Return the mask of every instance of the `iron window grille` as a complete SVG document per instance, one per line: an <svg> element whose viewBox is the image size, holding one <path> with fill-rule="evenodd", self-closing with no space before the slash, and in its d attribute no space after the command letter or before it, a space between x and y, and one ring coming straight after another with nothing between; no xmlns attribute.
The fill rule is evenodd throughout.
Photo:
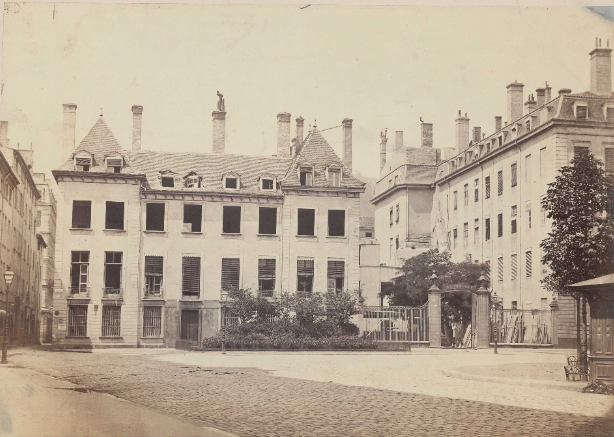
<svg viewBox="0 0 614 437"><path fill-rule="evenodd" d="M498 173L498 194L500 197L503 193L503 173L504 172L500 171Z"/></svg>
<svg viewBox="0 0 614 437"><path fill-rule="evenodd" d="M68 308L68 337L87 337L87 321L88 305L70 305Z"/></svg>
<svg viewBox="0 0 614 437"><path fill-rule="evenodd" d="M102 324L102 337L120 337L121 317L121 306L113 306L103 305Z"/></svg>
<svg viewBox="0 0 614 437"><path fill-rule="evenodd" d="M485 179L485 197L486 199L490 198L490 176L486 176Z"/></svg>
<svg viewBox="0 0 614 437"><path fill-rule="evenodd" d="M162 318L162 307L156 306L147 306L143 308L143 337L156 338L161 336Z"/></svg>

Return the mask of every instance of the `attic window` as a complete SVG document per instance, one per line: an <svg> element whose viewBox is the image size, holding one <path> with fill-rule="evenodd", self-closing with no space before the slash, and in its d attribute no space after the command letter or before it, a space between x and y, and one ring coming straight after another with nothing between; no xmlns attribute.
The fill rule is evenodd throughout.
<svg viewBox="0 0 614 437"><path fill-rule="evenodd" d="M174 178L172 177L161 177L161 183L162 187L174 187Z"/></svg>
<svg viewBox="0 0 614 437"><path fill-rule="evenodd" d="M610 106L606 107L606 113L605 115L606 121L610 122L614 122L614 107L608 107Z"/></svg>
<svg viewBox="0 0 614 437"><path fill-rule="evenodd" d="M531 123L530 119L528 120L527 120L525 124L526 128L526 132L529 132L531 129Z"/></svg>
<svg viewBox="0 0 614 437"><path fill-rule="evenodd" d="M270 178L262 178L261 181L261 186L263 191L270 191L274 189L274 180Z"/></svg>
<svg viewBox="0 0 614 437"><path fill-rule="evenodd" d="M225 180L225 188L228 189L237 189L237 185L238 185L236 177L226 177Z"/></svg>
<svg viewBox="0 0 614 437"><path fill-rule="evenodd" d="M328 179L330 183L333 187L340 187L341 179L341 173L340 169L329 169L328 172Z"/></svg>
<svg viewBox="0 0 614 437"><path fill-rule="evenodd" d="M89 156L88 158L77 158L75 159L75 163L77 171L88 172L90 171L92 160Z"/></svg>
<svg viewBox="0 0 614 437"><path fill-rule="evenodd" d="M313 186L313 169L310 167L305 167L300 169L300 184L303 186Z"/></svg>
<svg viewBox="0 0 614 437"><path fill-rule="evenodd" d="M576 118L584 120L588 119L588 107L585 105L576 105L575 110L576 108Z"/></svg>
<svg viewBox="0 0 614 437"><path fill-rule="evenodd" d="M112 173L119 173L121 172L122 164L122 159L120 158L108 158L107 161L107 172Z"/></svg>
<svg viewBox="0 0 614 437"><path fill-rule="evenodd" d="M194 175L186 178L186 188L201 188L201 178L198 176Z"/></svg>

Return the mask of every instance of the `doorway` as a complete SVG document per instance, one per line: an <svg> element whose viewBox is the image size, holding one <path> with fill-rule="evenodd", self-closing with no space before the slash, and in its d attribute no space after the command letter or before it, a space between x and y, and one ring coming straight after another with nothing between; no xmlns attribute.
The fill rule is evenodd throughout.
<svg viewBox="0 0 614 437"><path fill-rule="evenodd" d="M181 339L184 340L194 341L198 341L199 321L199 310L182 310L181 317Z"/></svg>

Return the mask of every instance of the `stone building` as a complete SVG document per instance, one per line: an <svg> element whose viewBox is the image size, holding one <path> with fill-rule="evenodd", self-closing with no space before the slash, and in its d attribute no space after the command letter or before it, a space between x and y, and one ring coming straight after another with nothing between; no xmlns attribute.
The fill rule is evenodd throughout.
<svg viewBox="0 0 614 437"><path fill-rule="evenodd" d="M233 315L224 310L224 301L230 288L248 288L274 300L282 292L359 289L359 197L365 185L351 174L352 119L342 121L343 160L338 157L314 125L303 140L303 118L296 119L296 138L291 140L291 114L280 113L277 118L278 133L276 157L225 154L225 105L222 95L213 115L213 153L157 152L142 149L141 134L143 107L133 106L133 141L131 150L122 149L102 115L75 150L76 105L64 104L63 165L53 172L59 187L55 265L53 341L57 347L154 346L175 346L177 341L193 342L215 334L223 324L232 322Z"/></svg>
<svg viewBox="0 0 614 437"><path fill-rule="evenodd" d="M44 239L36 233L35 223L37 203L40 196L32 175L33 157L33 150L14 149L9 147L8 130L8 122L0 121L0 172L2 177L0 181L0 275L4 273L10 266L15 275L9 292L7 309L7 295L3 276L0 282L2 293L0 308L9 313L9 340L11 344L19 345L34 344L39 342L40 310L41 258L43 249L46 245Z"/></svg>
<svg viewBox="0 0 614 437"><path fill-rule="evenodd" d="M41 196L37 204L36 219L36 229L38 234L42 236L47 246L42 249L41 268L40 309L41 314L40 329L40 339L41 343L50 343L52 338L52 327L53 283L55 263L54 259L55 255L55 242L57 203L49 182L44 173L34 173L34 178L38 191Z"/></svg>

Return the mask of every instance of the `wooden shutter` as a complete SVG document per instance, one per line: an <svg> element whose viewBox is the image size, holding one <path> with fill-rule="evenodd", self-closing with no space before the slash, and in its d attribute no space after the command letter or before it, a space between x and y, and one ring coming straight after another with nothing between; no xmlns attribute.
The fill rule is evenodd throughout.
<svg viewBox="0 0 614 437"><path fill-rule="evenodd" d="M183 294L194 295L198 295L200 292L200 257L188 256L184 256L182 260L182 290Z"/></svg>
<svg viewBox="0 0 614 437"><path fill-rule="evenodd" d="M610 174L614 173L614 148L605 148L605 170L606 174Z"/></svg>
<svg viewBox="0 0 614 437"><path fill-rule="evenodd" d="M498 174L498 194L499 196L502 195L503 191L503 176L502 171L499 171Z"/></svg>
<svg viewBox="0 0 614 437"><path fill-rule="evenodd" d="M526 254L526 277L531 277L532 275L532 251L527 251Z"/></svg>
<svg viewBox="0 0 614 437"><path fill-rule="evenodd" d="M145 275L150 275L161 276L163 273L163 256L145 256Z"/></svg>
<svg viewBox="0 0 614 437"><path fill-rule="evenodd" d="M122 160L121 158L119 159L107 159L107 166L112 167L121 167L122 165Z"/></svg>
<svg viewBox="0 0 614 437"><path fill-rule="evenodd" d="M490 198L490 176L487 176L485 179L485 198Z"/></svg>
<svg viewBox="0 0 614 437"><path fill-rule="evenodd" d="M275 279L276 267L276 259L258 259L258 276L259 280L268 280Z"/></svg>
<svg viewBox="0 0 614 437"><path fill-rule="evenodd" d="M329 260L328 263L328 278L343 278L345 273L345 266L344 261L340 260Z"/></svg>
<svg viewBox="0 0 614 437"><path fill-rule="evenodd" d="M229 290L235 288L239 288L240 282L240 258L222 258L222 290Z"/></svg>
<svg viewBox="0 0 614 437"><path fill-rule="evenodd" d="M517 254L512 254L511 257L511 279L514 280L517 278Z"/></svg>
<svg viewBox="0 0 614 437"><path fill-rule="evenodd" d="M298 260L297 261L297 271L298 275L312 276L314 273L314 262L313 260L305 259L300 259Z"/></svg>
<svg viewBox="0 0 614 437"><path fill-rule="evenodd" d="M503 281L503 257L499 257L498 260L498 281Z"/></svg>

